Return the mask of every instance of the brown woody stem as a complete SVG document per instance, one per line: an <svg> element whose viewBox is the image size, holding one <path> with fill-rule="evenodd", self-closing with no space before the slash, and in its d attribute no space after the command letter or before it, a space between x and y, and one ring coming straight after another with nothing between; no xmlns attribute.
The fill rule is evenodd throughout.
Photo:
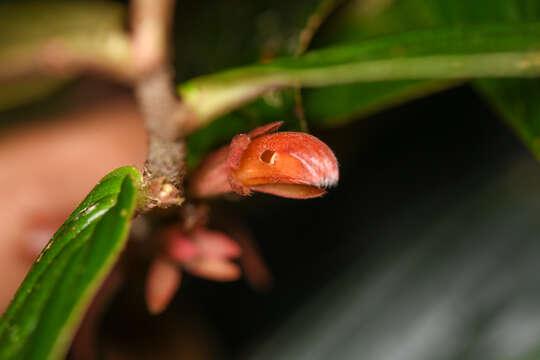
<svg viewBox="0 0 540 360"><path fill-rule="evenodd" d="M182 204L183 180L185 173L185 140L182 134L181 103L175 94L173 83L173 73L169 64L169 44L174 5L174 0L132 0L132 17L133 35L132 48L135 67L139 76L136 86L136 93L149 135L148 157L145 164L144 177L149 202L148 209L155 206L162 207Z"/></svg>

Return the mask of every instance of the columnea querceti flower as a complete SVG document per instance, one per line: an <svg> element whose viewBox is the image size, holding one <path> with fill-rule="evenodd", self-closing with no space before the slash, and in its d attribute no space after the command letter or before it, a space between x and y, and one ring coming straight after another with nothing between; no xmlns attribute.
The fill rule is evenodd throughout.
<svg viewBox="0 0 540 360"><path fill-rule="evenodd" d="M218 150L207 157L192 177L189 190L190 195L201 198L232 192L242 195L248 195L255 191L291 198L304 199L318 197L326 193L326 189L336 184L339 177L338 163L334 154L327 145L312 135L299 132L276 132L283 122L275 122L255 129L249 133L235 136L229 145ZM248 280L254 288L264 288L271 277L263 262L248 237L239 232L235 241L223 232L210 230L206 226L207 217L194 211L194 215L188 217L162 234L163 246L161 254L153 261L147 277L146 296L149 309L153 314L163 311L180 285L183 272L214 281L233 281L241 278L241 269L238 262L242 263Z"/></svg>
<svg viewBox="0 0 540 360"><path fill-rule="evenodd" d="M327 145L312 135L300 132L274 132L281 126L283 122L275 122L258 128L247 134L241 134L234 137L230 145L216 151L205 159L192 178L190 190L191 194L197 197L209 197L228 192L234 192L241 195L248 195L253 191L258 191L284 197L302 199L318 197L326 193L326 189L337 184L339 176L338 164L334 154Z"/></svg>

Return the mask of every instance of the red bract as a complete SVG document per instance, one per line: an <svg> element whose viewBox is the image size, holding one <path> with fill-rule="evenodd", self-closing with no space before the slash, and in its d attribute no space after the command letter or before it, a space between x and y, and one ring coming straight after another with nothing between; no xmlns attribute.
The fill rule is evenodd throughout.
<svg viewBox="0 0 540 360"><path fill-rule="evenodd" d="M336 184L339 176L338 164L335 156L327 145L312 135L299 132L285 132L273 133L281 126L282 122L276 122L258 128L247 134L241 134L234 137L230 145L219 150L207 157L192 178L191 189L192 194L199 197L207 197L233 191L241 195L249 195L253 190L285 197L303 199L317 197L326 193L326 188Z"/></svg>

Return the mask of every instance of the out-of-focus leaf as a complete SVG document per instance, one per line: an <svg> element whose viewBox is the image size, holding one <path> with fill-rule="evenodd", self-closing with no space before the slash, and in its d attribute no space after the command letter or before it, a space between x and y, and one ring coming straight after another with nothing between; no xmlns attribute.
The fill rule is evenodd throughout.
<svg viewBox="0 0 540 360"><path fill-rule="evenodd" d="M444 0L354 0L341 10L330 22L314 41L314 47L326 46L340 42L346 42L357 41L375 37L414 30L431 29L447 26L510 23L515 24L538 21L540 14L540 4L534 0L479 0L472 2L465 0L448 1Z"/></svg>
<svg viewBox="0 0 540 360"><path fill-rule="evenodd" d="M315 40L314 46L319 47L344 42L354 42L379 36L421 29L439 28L443 26L455 26L467 24L490 24L500 23L517 24L538 21L540 17L540 2L533 0L479 0L475 1L457 0L450 1L442 0L357 0L352 1L335 15ZM416 82L390 82L382 84L346 85L335 88L306 89L303 93L306 115L309 120L318 125L336 125L383 108L409 100L452 85L447 83L432 84ZM337 100L335 89L341 97ZM324 104L323 99L329 99Z"/></svg>
<svg viewBox="0 0 540 360"><path fill-rule="evenodd" d="M269 1L263 0L230 0L226 2L219 0L207 0L203 1L182 1L177 3L177 16L174 27L175 37L175 45L179 53L175 60L178 81L184 81L195 76L216 72L227 68L236 67L261 61L267 61L277 56L292 55L299 51L301 33L308 25L312 16L321 9L326 10L331 4L343 2L345 0L300 0L296 1L282 0Z"/></svg>
<svg viewBox="0 0 540 360"><path fill-rule="evenodd" d="M395 81L351 84L332 86L321 88L306 89L302 91L305 115L311 125L320 126L336 126L344 124L351 120L378 112L386 108L404 103L410 100L424 96L460 83L460 81L423 80L423 81L409 80Z"/></svg>
<svg viewBox="0 0 540 360"><path fill-rule="evenodd" d="M0 111L4 111L11 108L36 100L48 95L61 88L66 84L66 81L59 78L49 77L34 77L30 78L13 80L6 82L0 82Z"/></svg>
<svg viewBox="0 0 540 360"><path fill-rule="evenodd" d="M17 360L34 359L61 359L65 354L76 329L88 305L112 267L124 246L127 239L130 221L134 213L142 179L140 173L134 167L123 167L112 172L101 180L52 238L35 262L0 321L0 358Z"/></svg>
<svg viewBox="0 0 540 360"><path fill-rule="evenodd" d="M534 77L540 74L538 59L540 23L463 26L399 34L367 41L312 51L299 58L283 58L270 63L235 69L212 75L196 78L180 87L180 92L186 104L195 115L200 123L204 124L256 98L267 91L295 86L318 87L350 83L398 80L431 79L457 80L471 78L502 77Z"/></svg>
<svg viewBox="0 0 540 360"><path fill-rule="evenodd" d="M0 4L0 79L1 87L8 86L16 96L11 96L6 99L0 99L0 110L18 105L50 92L57 87L51 85L54 80L43 76L48 73L53 74L61 80L65 80L75 75L82 69L87 68L111 73L120 78L128 78L131 66L128 36L124 29L125 21L125 8L115 3L99 1L65 1L61 2L32 2Z"/></svg>
<svg viewBox="0 0 540 360"><path fill-rule="evenodd" d="M535 156L540 160L540 106L538 102L538 94L540 94L540 82L535 79L511 79L495 80L488 79L475 82L476 87L485 97L488 101L503 117L514 130Z"/></svg>

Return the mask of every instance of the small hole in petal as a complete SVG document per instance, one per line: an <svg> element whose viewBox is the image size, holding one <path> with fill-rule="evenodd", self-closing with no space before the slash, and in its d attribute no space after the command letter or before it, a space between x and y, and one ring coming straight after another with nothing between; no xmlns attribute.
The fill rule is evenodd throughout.
<svg viewBox="0 0 540 360"><path fill-rule="evenodd" d="M271 150L266 150L260 155L260 159L264 162L270 164L274 164L274 163L277 153Z"/></svg>

